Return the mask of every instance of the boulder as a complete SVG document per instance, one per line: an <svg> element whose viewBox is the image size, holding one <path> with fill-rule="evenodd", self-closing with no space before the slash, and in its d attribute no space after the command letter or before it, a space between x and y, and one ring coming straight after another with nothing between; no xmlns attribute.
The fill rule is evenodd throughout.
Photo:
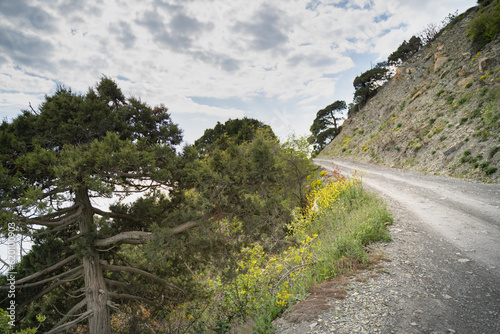
<svg viewBox="0 0 500 334"><path fill-rule="evenodd" d="M487 57L479 60L479 70L482 74L483 73L488 69L492 67L497 62L495 58Z"/></svg>
<svg viewBox="0 0 500 334"><path fill-rule="evenodd" d="M447 62L448 61L448 57L438 57L434 65L434 72L436 72L442 68Z"/></svg>

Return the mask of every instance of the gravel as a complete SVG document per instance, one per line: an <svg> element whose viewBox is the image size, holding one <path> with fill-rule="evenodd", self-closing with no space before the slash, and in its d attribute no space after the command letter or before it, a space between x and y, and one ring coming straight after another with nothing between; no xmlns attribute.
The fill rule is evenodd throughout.
<svg viewBox="0 0 500 334"><path fill-rule="evenodd" d="M373 252L383 254L383 260L378 265L345 278L323 283L305 300L295 305L279 319L275 321L276 333L288 334L319 333L464 333L468 334L479 333L489 334L500 333L500 279L497 269L475 260L471 255L474 251L463 251L440 235L419 216L389 197L384 197L394 217L394 224L389 228L394 241L372 245ZM345 294L333 294L327 292L343 290ZM493 251L499 250L497 245Z"/></svg>

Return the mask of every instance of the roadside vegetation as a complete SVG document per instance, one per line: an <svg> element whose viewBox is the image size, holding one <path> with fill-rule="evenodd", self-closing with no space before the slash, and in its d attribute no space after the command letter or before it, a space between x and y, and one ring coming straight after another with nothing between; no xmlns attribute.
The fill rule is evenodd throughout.
<svg viewBox="0 0 500 334"><path fill-rule="evenodd" d="M142 309L141 325L142 333L225 333L232 330L236 333L273 333L273 321L296 303L306 298L311 287L323 281L351 272L361 265L368 265L370 261L367 245L373 242L390 240L387 225L392 223L392 218L381 199L364 190L360 178L346 179L337 172L327 173L323 171L315 177L310 174L306 208L295 208L292 221L284 226L286 233L280 242L287 246L275 253L258 240L249 244L237 251L234 255L237 260L234 268L228 267L221 271L209 266L197 272L194 277L198 284L199 298L163 310L163 316L152 321L152 310ZM114 330L120 333L128 333L133 314L116 313L113 319Z"/></svg>
<svg viewBox="0 0 500 334"><path fill-rule="evenodd" d="M5 240L14 233L33 243L19 261L9 266L8 276L0 276L0 289L9 290L8 277L16 276L16 292L0 300L0 307L6 311L15 302L15 313L0 312L0 326L17 325L10 331L56 333L225 333L244 323L250 323L256 333L270 333L272 321L294 303L306 297L311 285L349 270L354 264L369 262L364 246L373 241L389 239L386 228L391 219L382 203L365 192L357 178L349 180L338 174L319 173L310 158L311 152L307 139L293 136L280 142L269 127L254 119L229 120L210 129L197 141L178 152L181 132L163 105L151 107L135 98L126 98L112 79L106 77L83 95L62 86L36 110L26 110L11 122L4 121L0 126L0 227ZM113 204L102 206L103 199Z"/></svg>

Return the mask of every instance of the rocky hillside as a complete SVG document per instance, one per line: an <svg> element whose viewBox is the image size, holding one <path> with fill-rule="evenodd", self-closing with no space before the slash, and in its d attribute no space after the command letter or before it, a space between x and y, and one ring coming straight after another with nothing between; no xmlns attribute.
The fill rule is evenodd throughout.
<svg viewBox="0 0 500 334"><path fill-rule="evenodd" d="M500 41L499 35L478 54L467 35L469 24L478 13L478 8L473 8L443 30L435 40L425 46L397 69L395 74L362 109L344 121L342 131L321 153L319 157L347 158L359 161L444 175L498 183L500 179Z"/></svg>

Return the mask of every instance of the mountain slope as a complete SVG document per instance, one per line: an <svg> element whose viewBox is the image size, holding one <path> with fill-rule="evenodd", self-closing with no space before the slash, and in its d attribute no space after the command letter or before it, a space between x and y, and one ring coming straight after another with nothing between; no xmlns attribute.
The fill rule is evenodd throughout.
<svg viewBox="0 0 500 334"><path fill-rule="evenodd" d="M475 52L472 43L467 36L468 25L478 14L478 8L472 8L440 33L436 40L428 44L397 69L395 74L361 110L352 115L344 122L342 131L321 153L318 157L331 158L339 157L437 174L494 182L500 182L500 45L498 36L479 53Z"/></svg>

